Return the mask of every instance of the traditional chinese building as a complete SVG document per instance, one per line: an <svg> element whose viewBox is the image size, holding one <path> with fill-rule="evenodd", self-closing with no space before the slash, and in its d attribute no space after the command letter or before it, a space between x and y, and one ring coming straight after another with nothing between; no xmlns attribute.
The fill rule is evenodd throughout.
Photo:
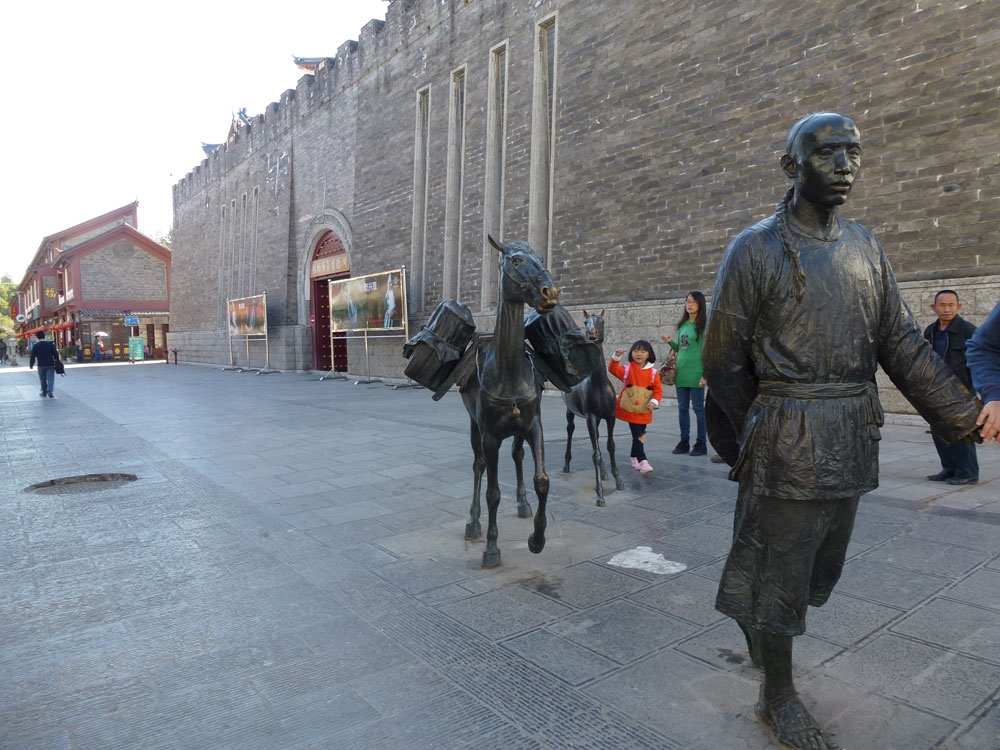
<svg viewBox="0 0 1000 750"><path fill-rule="evenodd" d="M104 334L105 356L128 358L128 336L140 334L152 353L163 352L169 325L169 288L171 268L171 253L167 248L137 230L137 201L44 238L18 287L19 316L16 335L29 338L40 330L51 332L53 341L61 348L80 341L88 357L99 333ZM138 326L126 326L126 317L138 317Z"/></svg>

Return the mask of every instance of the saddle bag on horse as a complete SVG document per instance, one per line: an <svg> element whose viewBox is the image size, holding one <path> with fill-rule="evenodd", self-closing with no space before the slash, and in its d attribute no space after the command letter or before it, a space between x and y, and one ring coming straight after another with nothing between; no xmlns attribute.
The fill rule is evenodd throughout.
<svg viewBox="0 0 1000 750"><path fill-rule="evenodd" d="M475 331L475 325L471 311L467 306L455 300L445 300L439 304L421 330L403 345L403 356L409 361L403 370L407 377L433 391L442 389L464 353Z"/></svg>
<svg viewBox="0 0 1000 750"><path fill-rule="evenodd" d="M533 310L528 314L525 324L526 337L543 365L546 378L558 389L568 392L592 373L602 362L602 352L600 346L594 342L579 328L570 312L560 305L556 305L550 312L542 313Z"/></svg>

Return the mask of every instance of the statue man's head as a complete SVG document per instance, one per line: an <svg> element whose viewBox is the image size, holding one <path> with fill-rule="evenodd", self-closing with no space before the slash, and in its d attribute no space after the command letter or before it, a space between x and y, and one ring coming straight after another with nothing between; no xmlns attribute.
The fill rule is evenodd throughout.
<svg viewBox="0 0 1000 750"><path fill-rule="evenodd" d="M852 186L860 171L861 159L860 134L854 122L844 115L826 112L810 115L798 121L790 130L786 144L786 152L781 158L781 166L786 175L793 180L797 196L821 208L833 209L845 203Z"/></svg>

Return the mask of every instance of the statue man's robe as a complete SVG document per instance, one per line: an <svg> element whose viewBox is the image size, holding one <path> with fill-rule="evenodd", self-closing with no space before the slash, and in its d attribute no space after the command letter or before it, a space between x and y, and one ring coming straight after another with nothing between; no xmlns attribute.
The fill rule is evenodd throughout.
<svg viewBox="0 0 1000 750"><path fill-rule="evenodd" d="M974 431L977 411L973 397L927 343L901 296L883 249L870 232L859 224L839 220L837 237L830 242L790 231L805 275L804 297L797 302L793 268L781 244L774 215L739 234L727 249L717 277L703 352L704 372L711 397L728 422L725 427L738 436L739 452L729 476L751 495L796 500L826 500L856 497L878 487L878 444L883 417L875 383L878 364L942 439L952 442Z"/></svg>

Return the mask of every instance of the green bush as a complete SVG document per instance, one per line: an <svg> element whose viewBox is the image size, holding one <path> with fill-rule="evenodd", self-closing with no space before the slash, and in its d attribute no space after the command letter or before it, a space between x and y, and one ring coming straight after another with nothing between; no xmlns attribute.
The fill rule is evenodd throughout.
<svg viewBox="0 0 1000 750"><path fill-rule="evenodd" d="M65 360L76 356L76 349L73 345L69 345L62 348L60 352L60 357Z"/></svg>

